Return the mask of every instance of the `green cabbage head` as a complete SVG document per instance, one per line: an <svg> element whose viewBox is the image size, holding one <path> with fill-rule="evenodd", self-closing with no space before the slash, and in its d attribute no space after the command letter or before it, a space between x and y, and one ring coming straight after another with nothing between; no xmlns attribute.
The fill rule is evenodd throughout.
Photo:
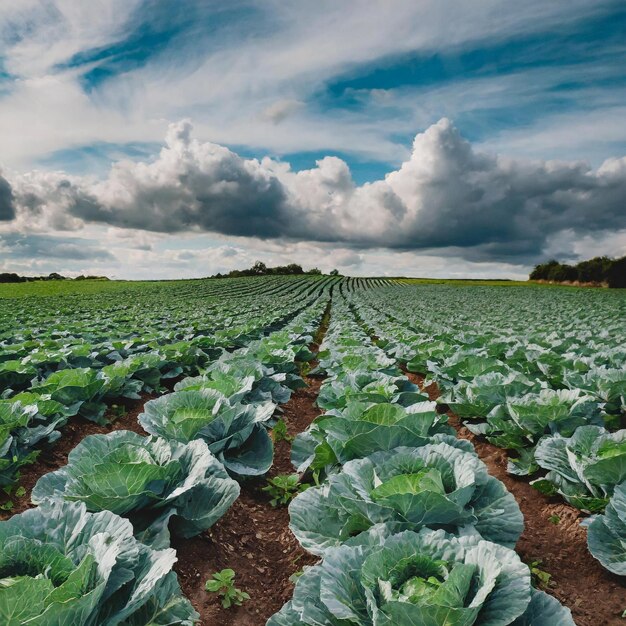
<svg viewBox="0 0 626 626"><path fill-rule="evenodd" d="M172 567L176 560L175 551L170 549L157 551L137 541L133 536L133 528L128 521L110 512L88 513L84 504L56 501L25 512L0 523L0 623L4 626L144 626L170 625L192 626L199 617L191 605L181 594L177 579Z"/></svg>
<svg viewBox="0 0 626 626"><path fill-rule="evenodd" d="M275 406L271 401L254 404L231 404L226 396L214 389L191 390L173 392L147 402L139 419L143 428L151 434L186 443L196 439L202 439L231 474L242 477L263 475L270 469L273 459L273 445L264 423L272 417Z"/></svg>
<svg viewBox="0 0 626 626"><path fill-rule="evenodd" d="M622 576L626 576L626 482L617 486L604 514L593 518L588 527L588 546L591 553L604 567L613 573Z"/></svg>
<svg viewBox="0 0 626 626"><path fill-rule="evenodd" d="M322 563L306 570L297 583L292 600L267 622L267 626L325 625L330 626L505 626L574 626L569 610L552 601L535 600L531 587L529 570L513 550L481 539L475 535L457 537L440 530L423 529L418 532L406 531L393 535L388 525L375 526L351 543L328 551ZM531 611L531 622L527 618L527 611Z"/></svg>
<svg viewBox="0 0 626 626"><path fill-rule="evenodd" d="M593 512L599 512L603 510L611 497L614 487L626 480L626 429L611 433L597 426L580 426L570 438L556 434L540 440L535 452L535 459L540 467L549 470L545 477L531 483L535 488L549 495L560 494L575 507Z"/></svg>
<svg viewBox="0 0 626 626"><path fill-rule="evenodd" d="M400 447L346 463L339 473L331 475L325 483L300 494L290 503L291 530L304 548L313 553L322 555L328 548L337 546L352 537L378 523L399 522L410 530L418 530L422 527L443 528L453 533L464 527L473 527L484 539L513 548L523 530L523 517L514 498L500 481L489 475L484 464L473 452L442 442L416 448Z"/></svg>
<svg viewBox="0 0 626 626"><path fill-rule="evenodd" d="M182 444L154 437L144 437L129 431L117 431L104 435L94 435L87 437L70 452L67 465L40 478L32 492L32 502L38 504L47 499L83 502L91 512L107 510L127 518L132 522L137 537L155 547L169 546L169 528L178 536L191 537L207 529L223 516L239 495L239 485L229 477L223 466L200 440Z"/></svg>

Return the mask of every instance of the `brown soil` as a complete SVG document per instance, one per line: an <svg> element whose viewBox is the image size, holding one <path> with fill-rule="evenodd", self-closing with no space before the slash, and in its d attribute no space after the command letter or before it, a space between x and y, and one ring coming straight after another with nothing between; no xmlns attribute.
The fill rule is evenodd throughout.
<svg viewBox="0 0 626 626"><path fill-rule="evenodd" d="M261 479L244 482L241 495L224 517L207 532L190 539L173 540L172 545L177 551L178 562L175 566L183 592L201 615L199 626L261 626L291 597L294 585L288 578L304 566L315 563L318 559L302 549L289 529L289 515L286 507L271 508L269 495L261 491L267 481ZM73 418L63 429L63 435L53 446L42 451L37 461L22 472L20 484L25 490L24 496L11 498L15 506L10 511L0 512L0 519L6 519L31 507L30 491L41 476L66 464L69 452L88 435L125 429L146 435L136 419L151 396L145 394L139 402L125 401L126 414L108 426L101 426L80 418ZM294 393L289 402L277 409L277 416L284 419L291 438L302 431L321 413L315 403L322 380L318 377L305 377L308 386ZM218 595L204 591L205 582L216 572L231 567L236 573L236 586L249 594L251 599L240 607L223 609ZM295 472L290 460L291 440L275 442L274 462L268 477ZM308 347L316 353L325 333L329 318L329 304L314 343ZM0 504L9 500L4 496ZM167 388L173 388L174 379ZM313 360L311 368L318 364Z"/></svg>
<svg viewBox="0 0 626 626"><path fill-rule="evenodd" d="M541 561L538 567L551 575L550 583L545 590L571 609L577 626L624 626L626 619L620 617L626 607L626 580L612 574L603 568L590 554L587 549L586 530L579 524L586 515L557 498L549 498L535 490L529 483L529 479L509 475L506 471L508 457L506 452L471 433L451 411L447 411L449 422L457 431L459 437L472 442L479 456L487 466L490 473L503 482L516 499L524 516L525 529L515 549L525 563ZM424 389L433 401L439 396L438 386L434 383ZM410 379L421 387L424 380L423 376L407 373Z"/></svg>
<svg viewBox="0 0 626 626"><path fill-rule="evenodd" d="M200 615L198 626L261 626L292 597L294 585L289 578L304 566L316 563L317 558L303 550L289 529L289 516L287 507L272 508L269 503L270 497L261 490L266 481L258 480L242 484L241 495L225 516L206 533L191 539L172 542L179 558L175 568L183 591ZM322 380L319 376L303 377L309 387L296 391L288 402L277 409L277 417L282 417L286 423L288 434L292 437L305 430L320 413L316 401ZM205 583L214 573L226 568L236 571L235 586L249 594L250 600L239 607L224 609L217 594L205 592ZM293 473L294 469L290 461L291 441L275 441L273 465L268 476ZM330 302L313 342L308 348L316 354L328 327L330 314ZM317 367L317 360L312 360L308 369Z"/></svg>
<svg viewBox="0 0 626 626"><path fill-rule="evenodd" d="M226 515L206 533L193 539L174 542L178 557L176 568L183 591L201 615L200 626L260 626L286 602L292 597L293 585L288 578L305 565L314 564L317 559L303 550L288 528L289 518L287 507L271 508L268 495L261 491L265 481L251 481L242 485L242 494ZM282 406L282 415L292 436L304 430L319 413L315 403L321 380L308 378L309 387L296 391L288 403ZM240 607L223 610L218 595L204 591L205 582L216 572L231 567L236 573L236 586L249 594L251 599ZM276 442L274 463L269 476L294 472L290 460L290 443L285 441Z"/></svg>
<svg viewBox="0 0 626 626"><path fill-rule="evenodd" d="M242 494L224 517L206 533L192 539L173 541L178 557L176 568L183 591L201 615L199 626L260 626L290 598L294 587L288 578L303 566L315 563L317 559L303 550L288 528L289 518L287 507L272 508L269 503L269 496L260 490L266 483L262 479L242 484ZM140 401L126 402L127 413L108 426L101 426L80 418L73 418L63 429L63 435L53 446L42 451L36 462L24 469L19 483L25 490L24 496L11 498L15 506L9 511L0 511L0 519L6 519L33 506L30 502L30 492L40 477L65 465L70 451L88 435L125 429L146 435L136 419L151 396L145 394ZM322 380L316 377L305 378L308 387L295 392L289 402L282 406L279 414L285 421L289 435L294 436L305 429L320 412L315 403ZM250 594L251 600L240 607L224 610L218 597L205 591L204 584L214 573L228 567L236 571L236 585ZM269 476L294 472L290 460L291 442L283 440L275 443L275 458ZM8 501L4 496L0 504Z"/></svg>
<svg viewBox="0 0 626 626"><path fill-rule="evenodd" d="M113 418L110 409L107 415L111 421L110 425L102 426L78 416L72 418L62 429L62 436L50 446L41 451L35 463L22 468L18 486L23 488L25 492L20 498L14 494L8 496L3 492L0 498L0 505L6 505L10 500L14 505L10 510L0 511L0 520L4 520L33 506L30 501L30 492L40 477L50 472L58 469L66 464L69 452L88 435L97 434L104 434L118 430L129 430L142 435L148 435L138 423L137 418L142 411L145 403L155 395L142 394L141 400L118 399L115 404L124 407L126 411L125 416Z"/></svg>

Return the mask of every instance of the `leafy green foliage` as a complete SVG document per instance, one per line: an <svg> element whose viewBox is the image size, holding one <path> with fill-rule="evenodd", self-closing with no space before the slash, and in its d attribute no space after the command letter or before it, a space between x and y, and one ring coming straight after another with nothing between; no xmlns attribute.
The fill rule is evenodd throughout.
<svg viewBox="0 0 626 626"><path fill-rule="evenodd" d="M300 482L300 477L298 473L290 474L279 475L268 479L267 485L261 489L270 496L270 503L272 507L282 506L286 505L298 494L303 492L311 486Z"/></svg>
<svg viewBox="0 0 626 626"><path fill-rule="evenodd" d="M223 607L227 609L233 606L240 606L246 601L250 599L249 594L235 587L235 571L231 569L224 569L213 574L212 578L205 582L205 588L207 592L215 593L222 597L221 602Z"/></svg>
<svg viewBox="0 0 626 626"><path fill-rule="evenodd" d="M407 531L394 534L391 526L376 526L355 540L328 551L321 564L307 569L297 582L293 600L268 621L268 626L294 626L298 624L340 624L344 618L356 626L422 626L426 624L442 624L444 616L447 623L486 626L529 623L526 617L527 610L536 613L538 607L531 586L530 570L511 549L469 536L459 537L424 528L418 533ZM551 622L529 622L557 626L574 626L569 610L549 602Z"/></svg>
<svg viewBox="0 0 626 626"><path fill-rule="evenodd" d="M523 518L515 499L498 480L489 475L486 468L467 443L460 440L450 440L450 443L431 443L418 448L400 447L346 463L339 473L330 475L325 483L297 497L290 506L291 530L308 551L322 555L329 549L338 545L381 522L394 522L406 529L417 530L425 526L456 531L472 528L485 539L513 548L523 529Z"/></svg>
<svg viewBox="0 0 626 626"><path fill-rule="evenodd" d="M132 525L111 512L88 513L84 504L68 502L46 502L39 507L15 516L0 525L0 622L7 626L21 626L25 624L82 624L86 626L115 626L122 623L131 626L152 626L156 615L161 623L192 626L198 618L190 603L182 596L172 567L176 559L174 549L155 551L134 539Z"/></svg>
<svg viewBox="0 0 626 626"><path fill-rule="evenodd" d="M294 440L293 436L289 435L288 432L286 423L283 418L280 418L273 427L272 432L274 443L281 442L281 441L290 442Z"/></svg>
<svg viewBox="0 0 626 626"><path fill-rule="evenodd" d="M530 570L531 576L531 581L533 585L538 588L545 588L549 586L552 575L546 571L541 569L540 567L542 563L542 559L536 559L528 564Z"/></svg>
<svg viewBox="0 0 626 626"><path fill-rule="evenodd" d="M37 504L49 498L83 502L91 512L107 510L126 517L132 522L137 536L143 541L157 547L167 547L169 543L169 528L182 537L193 536L207 529L225 514L239 494L239 486L227 473L219 461L211 454L203 440L182 444L153 437L146 438L129 431L116 431L106 435L93 435L86 438L70 452L67 465L40 478L32 492L32 501Z"/></svg>

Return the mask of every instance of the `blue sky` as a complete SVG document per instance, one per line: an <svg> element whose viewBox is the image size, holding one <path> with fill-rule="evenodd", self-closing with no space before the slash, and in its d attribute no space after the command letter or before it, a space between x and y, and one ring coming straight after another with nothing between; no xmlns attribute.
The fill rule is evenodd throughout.
<svg viewBox="0 0 626 626"><path fill-rule="evenodd" d="M167 238L159 225L142 227L137 219L120 215L117 206L86 210L84 202L103 205L121 196L109 183L111 164L127 161L146 165L158 163L168 126L186 118L193 122L193 141L228 147L245 161L267 157L296 171L315 170L317 183L311 197L328 183L324 176L339 176L337 163L322 176L316 163L328 156L338 157L348 168L357 196L370 184L417 158L413 139L446 117L475 153L519 163L542 161L584 162L594 173L606 160L626 155L626 5L621 1L529 0L520 6L499 0L373 2L285 1L116 0L88 4L77 0L25 0L0 12L0 132L3 137L0 170L16 192L16 219L0 224L9 267L26 268L23 251L11 258L16 233L23 237L70 238L91 247L101 237L109 237L118 262L94 250L94 268L85 266L85 255L67 262L67 270L110 268L122 275L132 275L121 258L131 227L155 250L169 250L174 257L185 247L227 251L223 260L201 259L217 271L250 256L283 261L283 254L301 254L296 246L309 246L330 260L344 260L354 272L395 273L400 259L412 254L428 270L469 275L523 275L533 263L552 253L574 258L596 249L604 236L612 254L624 253L623 223L585 233L554 226L551 238L528 242L529 233L517 237L518 258L503 253L503 234L473 235L472 243L438 237L432 250L416 236L401 242L369 231L336 239L309 224L259 236L203 218ZM209 273L181 256L181 264L162 264L160 275ZM82 208L73 207L59 184L59 171L81 190ZM285 202L302 193L304 182L293 183L281 173L278 196ZM422 224L431 209L424 198L431 179L418 190ZM47 268L41 245L34 246L32 269ZM142 247L146 271L155 266L146 242ZM140 167L124 180L132 190L143 171ZM43 193L35 212L28 199ZM443 130L437 136L443 145L451 138ZM382 220L394 212L378 207ZM420 149L436 149L426 139ZM447 269L438 259L453 258ZM432 207L446 205L438 195ZM299 215L306 203L300 202L294 210ZM172 203L171 193L158 196ZM472 248L481 239L482 250Z"/></svg>

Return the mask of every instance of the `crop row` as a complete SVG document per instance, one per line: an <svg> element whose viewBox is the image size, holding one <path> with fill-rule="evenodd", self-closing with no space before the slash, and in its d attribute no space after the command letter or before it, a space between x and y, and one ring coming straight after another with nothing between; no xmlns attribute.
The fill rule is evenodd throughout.
<svg viewBox="0 0 626 626"><path fill-rule="evenodd" d="M202 313L202 326L183 318L177 329L164 331L151 330L149 318L159 319L154 307L142 316L133 311L133 328L116 326L116 334L104 338L95 332L100 312L93 308L90 323L62 318L55 324L48 323L43 337L43 327L7 336L0 344L0 463L0 486L7 487L16 482L20 468L34 460L40 448L51 444L61 436L60 430L72 416L78 415L99 423L106 423L105 412L108 404L120 398L139 399L141 393L163 392L162 380L196 374L226 351L231 351L283 326L317 300L333 284L331 280L283 282L280 290L260 302L254 290L247 296L233 297L228 288L221 296L223 308L219 316L208 312ZM21 307L36 310L40 299L34 299ZM197 300L197 311L201 309L204 301Z"/></svg>
<svg viewBox="0 0 626 626"><path fill-rule="evenodd" d="M456 311L443 328L436 301L424 307L424 296L441 297L441 292L426 289L398 288L360 293L352 300L359 316L377 337L385 352L405 363L408 370L427 375L425 383L436 382L443 393L438 400L462 418L469 431L510 452L508 471L513 475L535 477L531 484L545 495L558 496L586 513L600 514L587 519L589 551L611 572L626 576L626 430L622 426L626 411L626 338L622 299L611 294L598 294L604 306L585 307L580 300L588 296L574 291L569 298L551 291L538 291L535 296L547 299L540 308L535 302L525 310L519 292L505 290L503 303L488 297L494 292L475 290L466 293L465 305L471 310L472 320ZM503 312L508 307L505 325Z"/></svg>
<svg viewBox="0 0 626 626"><path fill-rule="evenodd" d="M172 567L177 557L170 545L170 534L185 538L200 534L221 518L239 495L239 480L267 472L272 463L272 442L268 434L277 404L286 401L294 388L303 384L296 363L312 358L307 347L319 325L329 296L329 284L315 301L295 316L284 328L232 352L225 352L195 376L179 380L174 391L148 402L138 420L150 436L146 437L125 430L87 437L70 453L67 465L40 478L32 492L32 502L39 506L0 524L0 549L3 576L0 586L0 622L9 626L28 624L79 624L90 626L177 624L191 626L199 616L182 595Z"/></svg>
<svg viewBox="0 0 626 626"><path fill-rule="evenodd" d="M501 482L490 476L469 442L459 440L436 407L398 368L396 360L375 344L355 318L347 301L354 292L344 288L333 301L331 322L319 356L319 366L328 376L321 388L317 404L325 411L293 443L292 457L295 467L319 483L295 497L290 506L291 529L304 548L323 558L319 564L305 569L297 582L292 600L268 621L268 626L325 625L391 626L458 625L573 626L570 611L553 598L532 588L530 570L512 549L523 530L523 519L517 503Z"/></svg>

